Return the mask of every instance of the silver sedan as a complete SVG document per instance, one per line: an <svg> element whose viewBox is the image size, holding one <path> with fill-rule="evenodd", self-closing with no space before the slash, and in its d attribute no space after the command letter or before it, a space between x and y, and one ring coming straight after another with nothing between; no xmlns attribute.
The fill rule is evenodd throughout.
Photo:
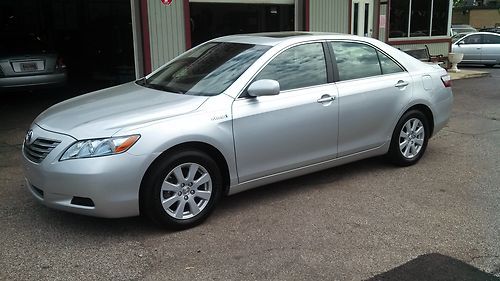
<svg viewBox="0 0 500 281"><path fill-rule="evenodd" d="M26 136L23 148L24 167L29 189L35 198L49 207L81 214L111 218L133 216L143 213L160 225L178 229L194 226L206 218L222 196L377 155L386 155L393 163L403 166L415 164L424 154L430 137L437 133L449 119L453 100L450 77L441 67L423 63L377 40L347 35L293 32L230 36L212 40L184 53L143 79L67 100L48 109L35 119Z"/></svg>
<svg viewBox="0 0 500 281"><path fill-rule="evenodd" d="M452 44L452 52L457 53L463 53L464 55L462 62L463 63L483 64L491 67L497 64L500 64L500 34L485 32L468 33Z"/></svg>
<svg viewBox="0 0 500 281"><path fill-rule="evenodd" d="M63 86L66 82L67 78L66 67L61 57L47 46L39 37L33 34L26 34L21 32L19 33L0 33L2 40L0 43L0 91L6 91L30 88L49 87L54 87Z"/></svg>

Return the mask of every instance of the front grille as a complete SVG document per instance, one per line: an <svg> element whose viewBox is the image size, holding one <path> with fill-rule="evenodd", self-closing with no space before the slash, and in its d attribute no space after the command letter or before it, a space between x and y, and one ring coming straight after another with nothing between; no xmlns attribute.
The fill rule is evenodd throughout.
<svg viewBox="0 0 500 281"><path fill-rule="evenodd" d="M24 143L24 153L27 158L36 163L38 163L42 162L45 158L61 141L41 138L37 138L33 143L29 144Z"/></svg>

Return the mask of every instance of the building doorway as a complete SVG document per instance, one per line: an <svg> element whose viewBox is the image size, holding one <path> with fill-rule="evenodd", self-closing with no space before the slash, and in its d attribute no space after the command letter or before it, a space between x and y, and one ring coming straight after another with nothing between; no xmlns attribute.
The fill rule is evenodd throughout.
<svg viewBox="0 0 500 281"><path fill-rule="evenodd" d="M368 37L372 37L373 31L373 24L374 4L374 0L352 0L351 13L351 34Z"/></svg>

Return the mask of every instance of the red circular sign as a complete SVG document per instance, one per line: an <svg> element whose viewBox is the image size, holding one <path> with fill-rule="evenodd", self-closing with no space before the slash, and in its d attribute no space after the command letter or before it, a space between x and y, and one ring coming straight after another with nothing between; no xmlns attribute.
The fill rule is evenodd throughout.
<svg viewBox="0 0 500 281"><path fill-rule="evenodd" d="M172 2L172 0L161 0L161 2L165 5L170 5Z"/></svg>

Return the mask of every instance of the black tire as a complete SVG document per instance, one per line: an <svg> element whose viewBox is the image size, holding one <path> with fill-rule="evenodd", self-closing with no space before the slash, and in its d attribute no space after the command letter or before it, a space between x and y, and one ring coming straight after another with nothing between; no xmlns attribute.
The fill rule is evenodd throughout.
<svg viewBox="0 0 500 281"><path fill-rule="evenodd" d="M204 152L192 150L182 150L173 153L156 162L148 171L141 187L141 211L154 222L162 227L175 230L179 230L189 228L198 225L206 219L214 209L221 196L223 188L223 183L220 170L215 161ZM204 200L191 194L189 188L187 191L182 188L178 192L162 191L163 181L176 182L176 176L172 177L175 169L182 166L184 177L190 164L196 164L202 167L203 171L198 169L198 174L208 173L211 180L211 192L209 200ZM193 202L196 204L202 204L203 206L197 214L187 218L178 218L174 217L172 208L180 210L179 206L184 203L183 213L188 212L194 213L191 208ZM178 200L169 208L164 208L161 201L167 199ZM207 188L208 183L200 187L201 188ZM176 183L180 188L180 182ZM166 178L170 173L170 178ZM188 188L187 184L183 187ZM187 165L185 169L183 165Z"/></svg>
<svg viewBox="0 0 500 281"><path fill-rule="evenodd" d="M391 140L389 151L387 155L389 160L394 164L400 166L409 166L414 164L418 162L425 152L430 134L429 125L428 121L426 117L421 111L415 110L410 110L403 115L398 122L394 130ZM411 136L411 140L406 141L413 141L415 147L420 147L420 149L417 148L418 152L411 153L413 146L409 148L409 152L406 157L400 148L400 142L403 143L406 138L400 136L404 126L410 120L415 120L415 119L420 121L423 127L424 132L423 141L419 138L414 135ZM423 143L421 144L417 144L417 141ZM404 148L409 145L405 145Z"/></svg>

